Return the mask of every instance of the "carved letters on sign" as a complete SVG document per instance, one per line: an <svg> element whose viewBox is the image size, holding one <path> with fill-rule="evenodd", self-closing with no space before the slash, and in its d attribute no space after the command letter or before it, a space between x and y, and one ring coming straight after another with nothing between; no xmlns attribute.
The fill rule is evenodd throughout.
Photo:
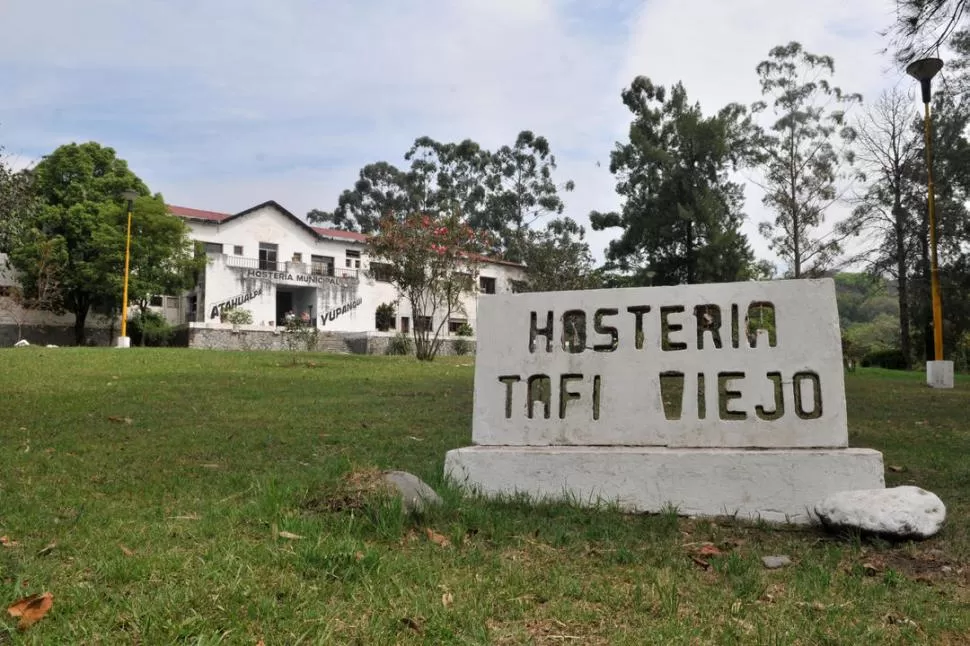
<svg viewBox="0 0 970 646"><path fill-rule="evenodd" d="M846 446L847 432L839 327L832 280L804 280L484 296L479 306L473 439L481 445L573 445L818 447Z"/></svg>

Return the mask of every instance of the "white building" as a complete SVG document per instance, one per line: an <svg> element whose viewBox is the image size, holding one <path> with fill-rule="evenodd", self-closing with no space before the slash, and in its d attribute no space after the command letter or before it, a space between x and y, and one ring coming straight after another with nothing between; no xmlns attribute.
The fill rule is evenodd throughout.
<svg viewBox="0 0 970 646"><path fill-rule="evenodd" d="M209 261L197 287L186 294L158 297L151 304L175 324L187 323L191 327L225 327L220 314L231 308L245 308L252 313L254 327L272 328L284 325L287 313L310 320L320 331L347 332L376 332L376 310L383 303L395 305L395 331L410 332L412 326L432 324L422 312L414 313L392 284L381 279L381 260L369 257L364 234L311 226L272 200L235 214L219 213L169 205L171 214L185 219L191 230L191 238L203 244ZM454 312L444 329L453 336L464 323L474 328L477 293L500 293L512 291L512 281L523 279L523 265L486 259L480 266L477 289L463 299L462 312Z"/></svg>

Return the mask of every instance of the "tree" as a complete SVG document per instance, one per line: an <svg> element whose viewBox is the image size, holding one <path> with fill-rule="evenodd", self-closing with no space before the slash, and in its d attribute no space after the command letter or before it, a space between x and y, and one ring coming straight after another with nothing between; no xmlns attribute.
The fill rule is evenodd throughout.
<svg viewBox="0 0 970 646"><path fill-rule="evenodd" d="M30 172L26 170L14 171L9 164L3 157L3 148L0 146L0 254L9 254L13 241L23 234L24 223L36 208L38 203L34 189Z"/></svg>
<svg viewBox="0 0 970 646"><path fill-rule="evenodd" d="M558 192L574 189L571 180L559 185L553 179L556 163L547 140L529 131L521 131L512 146L504 146L492 153L470 139L455 143L440 142L426 136L417 138L403 157L410 167L404 171L385 161L364 166L353 188L343 191L333 212L313 210L308 213L308 220L343 229L368 233L376 233L382 218L389 214L436 214L460 212L465 223L478 231L491 232L492 247L486 250L517 262L523 257L528 227L547 215L559 216L564 208Z"/></svg>
<svg viewBox="0 0 970 646"><path fill-rule="evenodd" d="M369 239L368 245L371 255L389 265L382 267L382 272L411 306L413 324L412 329L416 355L419 360L433 361L439 350L442 330L448 323L453 313L461 311L462 295L471 292L476 284L480 250L489 243L487 237L469 227L457 211L449 213L417 214L388 214L381 218L379 233Z"/></svg>
<svg viewBox="0 0 970 646"><path fill-rule="evenodd" d="M23 238L12 247L10 257L11 263L20 272L25 288L30 284L44 241L51 243L58 251L58 299L64 309L75 315L75 341L84 344L86 317L93 307L107 307L121 302L127 213L121 192L130 188L141 195L135 202L130 270L130 292L141 298L144 294L171 285L160 277L166 271L184 267L184 256L191 247L186 225L166 212L161 195L150 196L148 188L110 148L90 142L61 146L37 164L32 173L35 188L42 204L25 224Z"/></svg>
<svg viewBox="0 0 970 646"><path fill-rule="evenodd" d="M941 290L946 331L943 338L948 345L957 338L962 328L953 326L964 292L961 287L965 282L962 273L964 255L970 240L970 209L966 206L970 200L970 140L966 137L970 123L970 110L966 104L943 92L934 95L932 138L936 228ZM923 344L927 359L933 356L932 316L930 290L930 255L926 164L914 162L903 200L903 207L915 215L909 254L911 283L909 308L914 340ZM919 142L917 152L921 161L925 157L924 122L922 116L912 119L912 132Z"/></svg>
<svg viewBox="0 0 970 646"><path fill-rule="evenodd" d="M966 40L970 34L963 25L967 15L967 0L896 0L897 11L895 24L886 31L890 36L895 58L898 63L905 65L914 59L921 58L936 52L951 41Z"/></svg>
<svg viewBox="0 0 970 646"><path fill-rule="evenodd" d="M829 81L834 73L834 59L806 52L798 42L772 48L767 59L756 66L763 95L770 99L773 119L768 128L758 127L754 139L754 162L762 171L763 203L776 213L773 223L764 222L758 227L779 257L786 261L794 278L821 272L840 251L838 240L819 237L816 230L823 222L826 210L841 199L842 182L852 177L848 170L854 158L851 148L857 133L846 123L846 110L862 99L861 95L845 93ZM754 115L769 111L769 104L763 101L752 105Z"/></svg>
<svg viewBox="0 0 970 646"><path fill-rule="evenodd" d="M58 241L43 239L35 235L29 243L35 250L33 263L21 278L21 286L12 288L7 299L1 302L2 308L8 318L13 320L17 326L18 341L23 339L23 328L34 312L43 311L60 311L59 274L63 261L63 249Z"/></svg>
<svg viewBox="0 0 970 646"><path fill-rule="evenodd" d="M486 180L487 192L483 211L469 222L473 228L490 231L497 237L499 248L508 260L523 261L527 254L534 255L537 250L526 251L523 247L531 243L542 245L546 238L541 232L537 238L530 227L547 215L560 216L565 208L559 194L560 190L567 193L575 188L571 180L558 187L552 176L558 165L547 140L528 131L521 131L513 146L503 146L487 157ZM567 231L582 238L581 231L563 221L557 220L547 224L546 233L559 238Z"/></svg>
<svg viewBox="0 0 970 646"><path fill-rule="evenodd" d="M841 223L838 230L847 234L866 237L866 248L860 255L875 275L890 275L897 283L899 322L899 348L907 363L911 360L909 290L911 259L917 255L918 217L903 203L913 179L920 174L920 139L912 128L912 99L894 89L883 93L878 102L859 119L856 128L859 159L868 181L850 217Z"/></svg>
<svg viewBox="0 0 970 646"><path fill-rule="evenodd" d="M603 281L593 269L593 262L588 244L584 241L585 231L575 221L567 217L554 219L542 230L528 229L523 249L522 259L526 266L526 279L516 284L516 291L523 292L578 290L598 288L603 286Z"/></svg>
<svg viewBox="0 0 970 646"><path fill-rule="evenodd" d="M610 171L619 178L615 189L624 200L621 213L590 213L594 231L616 226L623 230L621 237L611 242L607 251L608 268L632 275L627 284L667 284L733 281L741 278L753 258L740 226L743 220L743 186L728 180L728 174L744 149L747 124L742 107L732 103L713 116L704 116L698 104L689 104L684 86L679 83L669 91L640 75L622 93L622 100L633 115L628 143L618 144L611 154ZM655 278L647 278L647 272L655 272Z"/></svg>

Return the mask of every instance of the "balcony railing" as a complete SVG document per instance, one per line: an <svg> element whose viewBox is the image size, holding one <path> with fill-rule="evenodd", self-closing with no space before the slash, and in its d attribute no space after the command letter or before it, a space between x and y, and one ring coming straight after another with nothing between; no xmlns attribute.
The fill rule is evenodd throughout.
<svg viewBox="0 0 970 646"><path fill-rule="evenodd" d="M226 265L230 267L294 274L300 274L326 277L347 278L358 279L358 269L338 268L330 264L295 262L291 261L287 262L271 261L262 259L230 255L225 255Z"/></svg>

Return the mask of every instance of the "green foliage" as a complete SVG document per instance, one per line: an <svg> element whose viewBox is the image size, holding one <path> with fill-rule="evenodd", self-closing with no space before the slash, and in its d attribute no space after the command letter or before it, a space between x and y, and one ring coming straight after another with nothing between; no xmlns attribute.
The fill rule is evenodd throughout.
<svg viewBox="0 0 970 646"><path fill-rule="evenodd" d="M3 148L0 146L0 253L9 254L14 243L24 235L24 225L31 219L39 205L31 173L27 170L13 171L10 165L3 157Z"/></svg>
<svg viewBox="0 0 970 646"><path fill-rule="evenodd" d="M175 330L161 314L150 310L143 310L129 320L127 329L133 345L153 347L167 347L175 336Z"/></svg>
<svg viewBox="0 0 970 646"><path fill-rule="evenodd" d="M897 349L891 348L871 351L863 356L861 363L862 367L875 367L896 370L906 370L908 366L907 358Z"/></svg>
<svg viewBox="0 0 970 646"><path fill-rule="evenodd" d="M593 268L593 261L583 228L566 216L549 222L545 228L540 230L530 229L525 231L520 256L526 267L526 279L515 286L517 292L530 292L591 289L602 287L602 280Z"/></svg>
<svg viewBox="0 0 970 646"><path fill-rule="evenodd" d="M830 82L835 69L833 58L809 53L796 41L771 49L768 59L756 66L762 93L771 102L758 102L751 107L754 115L771 112L771 120L767 128L757 127L751 140L752 150L750 161L760 168L763 175L764 204L775 213L775 221L760 223L759 230L769 241L772 249L788 264L793 278L820 274L840 251L837 240L817 237L816 229L823 223L825 210L841 199L842 182L850 177L846 169L853 161L852 145L857 133L846 121L845 111L862 100L861 95L845 93Z"/></svg>
<svg viewBox="0 0 970 646"><path fill-rule="evenodd" d="M623 102L633 115L628 143L618 144L611 154L610 170L618 179L616 190L624 201L621 213L590 213L593 230L619 227L623 233L607 248L608 267L632 276L632 283L666 285L739 280L753 262L752 253L740 228L744 218L742 186L729 180L734 161L743 148L747 126L743 108L731 103L714 116L703 116L699 105L690 103L682 83L668 90L641 76L622 92ZM647 276L648 270L656 273L652 279Z"/></svg>
<svg viewBox="0 0 970 646"><path fill-rule="evenodd" d="M473 346L472 342L464 338L459 338L454 340L453 341L453 350L455 355L464 356L471 353Z"/></svg>
<svg viewBox="0 0 970 646"><path fill-rule="evenodd" d="M557 185L553 176L558 165L547 140L529 131L521 131L513 144L490 151L467 139L457 143L446 143L420 136L404 156L410 167L404 171L384 161L364 166L353 188L343 191L333 212L314 210L307 215L309 220L348 230L376 233L386 213L420 213L435 217L457 209L462 215L462 222L477 231L490 233L489 243L482 251L516 262L525 261L529 266L529 285L556 284L559 279L572 276L571 270L584 282L590 273L590 254L582 228L569 218L561 217L564 207L560 194L574 189L572 180ZM555 218L543 228L540 221L548 216Z"/></svg>
<svg viewBox="0 0 970 646"><path fill-rule="evenodd" d="M389 340L386 353L390 355L403 356L408 356L413 354L413 345L412 338L407 334L399 332Z"/></svg>
<svg viewBox="0 0 970 646"><path fill-rule="evenodd" d="M85 319L92 308L119 309L122 293L127 222L127 208L121 192L131 189L141 196L134 201L132 228L129 292L132 301L143 301L149 294L172 293L189 282L193 268L198 266L189 241L187 224L169 214L161 195L151 195L143 182L129 170L125 161L117 158L113 149L90 143L63 145L46 157L31 171L33 187L42 205L30 213L10 253L11 264L19 270L25 287L35 282L42 244L50 243L57 252L59 301L65 309L75 315L75 333L77 344L84 344Z"/></svg>
<svg viewBox="0 0 970 646"><path fill-rule="evenodd" d="M240 308L232 308L227 310L223 310L221 318L225 322L234 325L251 325L253 322L253 316L251 310Z"/></svg>
<svg viewBox="0 0 970 646"><path fill-rule="evenodd" d="M283 334L285 344L290 351L303 351L310 352L316 350L319 340L319 330L315 327L305 322L298 318L294 318L286 322Z"/></svg>
<svg viewBox="0 0 970 646"><path fill-rule="evenodd" d="M459 327L457 331L457 335L463 337L470 337L474 335L474 332L471 326L467 322L463 322Z"/></svg>
<svg viewBox="0 0 970 646"><path fill-rule="evenodd" d="M382 331L387 331L395 327L396 317L395 307L393 303L382 303L376 308L375 321L377 330Z"/></svg>

